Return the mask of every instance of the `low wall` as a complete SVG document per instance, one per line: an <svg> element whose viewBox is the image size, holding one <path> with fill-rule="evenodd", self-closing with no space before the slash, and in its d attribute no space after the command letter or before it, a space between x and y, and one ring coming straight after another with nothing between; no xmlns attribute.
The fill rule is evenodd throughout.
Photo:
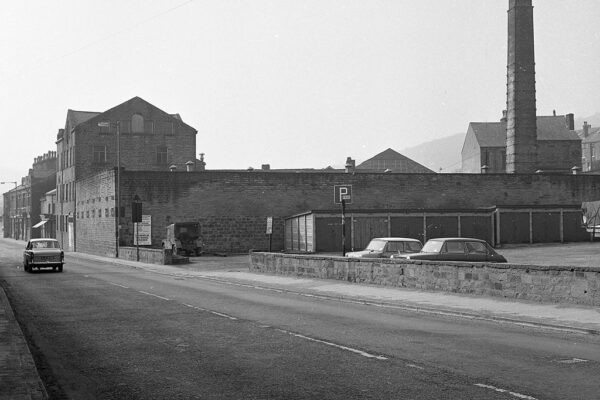
<svg viewBox="0 0 600 400"><path fill-rule="evenodd" d="M332 257L254 252L250 256L250 271L292 276L342 280L352 282L437 291L444 291L498 297L524 299L543 302L581 304L600 306L600 268L473 263L416 261L384 259L350 259L342 257Z"/></svg>
<svg viewBox="0 0 600 400"><path fill-rule="evenodd" d="M139 261L144 263L159 264L159 265L172 264L172 260L171 251L169 250L151 248L147 248L139 247ZM134 247L119 247L119 258L133 261L137 261L137 249Z"/></svg>

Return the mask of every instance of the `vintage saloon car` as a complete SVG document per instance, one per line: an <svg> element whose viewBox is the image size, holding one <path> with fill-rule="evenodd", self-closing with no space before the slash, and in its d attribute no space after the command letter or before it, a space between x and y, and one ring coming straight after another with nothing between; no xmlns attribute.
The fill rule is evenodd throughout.
<svg viewBox="0 0 600 400"><path fill-rule="evenodd" d="M63 271L64 259L64 253L61 248L59 243L56 239L44 238L39 239L32 239L28 242L23 256L24 270L27 272L32 272L34 267L39 270L42 268L51 268L56 271L61 272Z"/></svg>
<svg viewBox="0 0 600 400"><path fill-rule="evenodd" d="M350 258L389 258L393 255L409 253L418 253L422 246L419 240L410 238L394 237L387 237L385 238L373 238L364 250L346 253L346 256Z"/></svg>
<svg viewBox="0 0 600 400"><path fill-rule="evenodd" d="M453 261L482 262L496 262L503 263L508 262L503 256L499 254L484 240L468 238L436 238L428 240L419 253L394 255L392 258L403 258L413 260Z"/></svg>

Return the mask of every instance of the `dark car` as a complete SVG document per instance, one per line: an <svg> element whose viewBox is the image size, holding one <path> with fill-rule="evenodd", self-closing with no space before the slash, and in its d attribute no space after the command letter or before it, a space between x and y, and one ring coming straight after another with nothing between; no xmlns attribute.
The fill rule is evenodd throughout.
<svg viewBox="0 0 600 400"><path fill-rule="evenodd" d="M468 238L437 238L428 240L419 253L403 255L395 255L391 258L402 258L414 260L454 261L481 262L494 262L503 263L508 262L503 256L499 254L484 240Z"/></svg>
<svg viewBox="0 0 600 400"><path fill-rule="evenodd" d="M56 239L45 238L41 239L31 239L27 244L23 258L24 268L26 272L32 272L34 267L39 270L42 268L51 268L56 271L61 272L63 271L64 259L64 253L61 248L59 243Z"/></svg>
<svg viewBox="0 0 600 400"><path fill-rule="evenodd" d="M363 251L349 252L345 256L352 258L390 258L390 256L398 254L413 253L419 252L422 247L421 243L418 239L395 237L386 237L382 238L373 238Z"/></svg>

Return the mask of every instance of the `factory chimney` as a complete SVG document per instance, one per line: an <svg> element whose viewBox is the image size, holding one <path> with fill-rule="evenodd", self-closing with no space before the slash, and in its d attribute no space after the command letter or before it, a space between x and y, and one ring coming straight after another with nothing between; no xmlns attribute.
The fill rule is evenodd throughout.
<svg viewBox="0 0 600 400"><path fill-rule="evenodd" d="M536 96L535 78L533 11L532 0L509 0L508 21L508 52L507 75L507 116L506 149L506 173L532 173L536 172L537 156Z"/></svg>

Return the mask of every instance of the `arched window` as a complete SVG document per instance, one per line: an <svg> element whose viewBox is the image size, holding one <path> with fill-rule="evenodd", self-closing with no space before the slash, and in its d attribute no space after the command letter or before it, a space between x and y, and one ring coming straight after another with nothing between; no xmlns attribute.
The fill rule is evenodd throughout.
<svg viewBox="0 0 600 400"><path fill-rule="evenodd" d="M138 114L134 114L131 119L131 132L134 133L144 133L144 119L142 115Z"/></svg>

